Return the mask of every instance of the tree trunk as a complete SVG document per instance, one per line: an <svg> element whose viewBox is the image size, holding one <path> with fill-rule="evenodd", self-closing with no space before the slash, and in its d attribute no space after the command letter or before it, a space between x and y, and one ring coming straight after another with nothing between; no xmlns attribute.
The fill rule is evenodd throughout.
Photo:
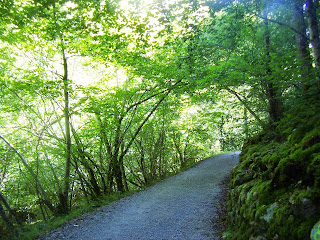
<svg viewBox="0 0 320 240"><path fill-rule="evenodd" d="M169 94L171 90L168 90L168 91L154 106L142 122L138 127L131 138L128 143L123 149L123 150L120 155L120 149L124 136L120 137L120 125L123 118L122 116L120 119L119 124L119 128L116 133L115 144L115 150L113 155L113 159L111 160L113 163L113 169L116 182L118 191L123 192L125 191L125 184L123 181L124 174L122 170L123 168L123 159L131 147L142 128L156 110L168 95Z"/></svg>
<svg viewBox="0 0 320 240"><path fill-rule="evenodd" d="M178 156L180 167L181 170L183 167L184 160L183 151L181 149L180 143L181 145L180 136L179 139L176 138L175 137L173 142Z"/></svg>
<svg viewBox="0 0 320 240"><path fill-rule="evenodd" d="M70 124L71 130L73 135L76 148L79 155L79 160L89 175L89 180L91 184L94 193L94 197L97 197L101 195L101 192L99 184L97 179L96 178L96 171L95 173L94 168L96 169L99 174L100 170L95 161L90 158L90 155L85 153L84 147L74 128ZM90 161L93 166L92 168L89 163ZM103 180L103 178L102 174L99 175L101 176Z"/></svg>
<svg viewBox="0 0 320 240"><path fill-rule="evenodd" d="M87 201L89 204L89 200L88 195L89 194L85 186L88 186L89 184L88 182L82 173L80 172L79 167L77 161L73 161L72 163L75 170L78 176L79 181L80 181L81 190L82 190Z"/></svg>
<svg viewBox="0 0 320 240"><path fill-rule="evenodd" d="M106 193L109 193L113 191L113 162L112 164L113 154L112 147L105 131L105 128L101 118L100 113L96 113L96 117L99 123L100 129L101 138L103 142L107 149L107 153L109 157L109 163L107 171L107 176L106 185L104 189L105 194Z"/></svg>
<svg viewBox="0 0 320 240"><path fill-rule="evenodd" d="M271 60L270 51L270 35L269 24L267 20L264 20L265 26L265 31L266 63L266 73L267 91L267 95L269 103L269 114L271 122L272 123L278 122L283 116L282 113L282 103L280 99L278 87L274 84L274 80L272 76L272 71L270 67Z"/></svg>
<svg viewBox="0 0 320 240"><path fill-rule="evenodd" d="M18 234L13 224L10 220L6 214L2 205L0 201L0 215L3 221L12 234L14 234L17 238L18 236Z"/></svg>
<svg viewBox="0 0 320 240"><path fill-rule="evenodd" d="M113 174L116 182L117 188L118 191L122 193L125 192L125 187L123 181L123 176L121 168L120 163L116 157L113 161Z"/></svg>
<svg viewBox="0 0 320 240"><path fill-rule="evenodd" d="M245 139L248 139L249 138L249 134L248 119L248 115L247 111L248 111L246 107L244 107L244 124L243 128L244 128Z"/></svg>
<svg viewBox="0 0 320 240"><path fill-rule="evenodd" d="M71 158L71 141L70 124L69 103L69 89L68 72L68 68L67 59L65 54L65 50L63 44L63 39L61 39L61 44L63 61L64 73L63 77L64 91L64 107L65 129L65 166L64 187L63 194L60 195L60 208L61 213L67 213L69 210L68 202L68 198L70 186L70 180Z"/></svg>
<svg viewBox="0 0 320 240"><path fill-rule="evenodd" d="M220 148L221 152L224 152L225 150L225 143L224 134L223 127L225 123L224 118L224 116L221 116L221 122L218 126L219 131L220 135Z"/></svg>
<svg viewBox="0 0 320 240"><path fill-rule="evenodd" d="M124 158L123 160L124 156L122 155L121 154L119 160L119 164L121 171L122 179L124 187L124 191L129 191L128 185L127 183L127 179L124 166Z"/></svg>
<svg viewBox="0 0 320 240"><path fill-rule="evenodd" d="M55 210L50 200L38 178L38 177L33 170L29 165L22 155L21 155L15 147L2 136L0 134L0 138L18 155L21 160L23 164L31 175L36 183L37 186L39 186L41 195L43 197L43 201L46 206L50 209L50 211L54 213L55 211Z"/></svg>
<svg viewBox="0 0 320 240"><path fill-rule="evenodd" d="M9 217L10 215L14 217L15 221L20 225L22 225L22 223L20 219L18 218L17 217L14 211L13 211L8 203L0 191L0 202L3 202L4 206L6 207L9 212Z"/></svg>
<svg viewBox="0 0 320 240"><path fill-rule="evenodd" d="M137 145L139 149L140 155L140 159L138 163L143 176L144 181L144 185L147 185L149 182L149 177L145 168L145 156L144 149L142 145L142 142L139 140L137 140Z"/></svg>
<svg viewBox="0 0 320 240"><path fill-rule="evenodd" d="M297 31L295 34L295 38L297 50L298 57L300 65L300 73L302 82L303 92L304 93L308 90L310 86L309 79L309 73L311 72L312 66L312 62L310 56L308 39L306 33L306 25L303 13L303 7L301 3L297 2L295 3L294 4L294 9L293 18L294 26Z"/></svg>
<svg viewBox="0 0 320 240"><path fill-rule="evenodd" d="M307 9L306 9L308 24L310 35L310 39L314 61L316 68L319 69L320 67L320 42L319 35L318 22L317 15L314 3L313 4L313 0L307 0Z"/></svg>

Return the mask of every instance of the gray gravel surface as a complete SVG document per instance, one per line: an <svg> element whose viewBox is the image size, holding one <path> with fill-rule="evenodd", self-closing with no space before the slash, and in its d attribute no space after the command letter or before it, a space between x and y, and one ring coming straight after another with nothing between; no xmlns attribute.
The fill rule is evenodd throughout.
<svg viewBox="0 0 320 240"><path fill-rule="evenodd" d="M51 232L47 235L40 238L48 240L57 239L113 240L132 239L132 240L143 239L149 240L156 239L172 239L191 240L218 239L217 232L214 222L217 221L217 213L219 206L218 199L221 188L219 184L230 172L233 167L238 163L238 158L239 152L235 152L213 157L203 161L201 163L190 169L158 183L147 189L103 207L94 212L88 213Z"/></svg>

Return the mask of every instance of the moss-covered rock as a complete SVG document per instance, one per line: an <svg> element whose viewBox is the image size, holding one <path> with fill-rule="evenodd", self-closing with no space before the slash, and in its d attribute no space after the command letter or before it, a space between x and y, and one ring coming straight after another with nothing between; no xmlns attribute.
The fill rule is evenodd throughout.
<svg viewBox="0 0 320 240"><path fill-rule="evenodd" d="M314 226L312 229L310 236L310 239L313 240L320 240L320 221L318 221Z"/></svg>
<svg viewBox="0 0 320 240"><path fill-rule="evenodd" d="M250 140L243 148L238 166L233 169L230 184L229 199L227 205L229 211L228 218L228 227L226 239L246 240L251 239L311 239L318 239L320 220L320 114L306 119L293 122L286 121L279 125L279 132L265 133Z"/></svg>

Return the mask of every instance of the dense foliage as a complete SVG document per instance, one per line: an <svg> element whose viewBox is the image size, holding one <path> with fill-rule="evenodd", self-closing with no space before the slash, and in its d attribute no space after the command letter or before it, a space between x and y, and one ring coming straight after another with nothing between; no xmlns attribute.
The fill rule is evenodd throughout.
<svg viewBox="0 0 320 240"><path fill-rule="evenodd" d="M0 116L0 216L0 231L12 237L28 225L48 223L52 219L83 207L86 203L143 188L156 181L181 170L214 153L240 149L244 140L262 131L281 132L284 125L278 124L295 118L293 111L309 104L318 105L320 48L318 26L319 1L251 1L245 0L233 1L185 0L166 1L94 0L41 0L37 1L3 0L0 6Z"/></svg>

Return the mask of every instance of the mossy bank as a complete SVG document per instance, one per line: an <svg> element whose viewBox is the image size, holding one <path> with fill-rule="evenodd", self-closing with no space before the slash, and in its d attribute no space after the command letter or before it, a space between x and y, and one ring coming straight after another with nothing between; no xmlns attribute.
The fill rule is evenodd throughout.
<svg viewBox="0 0 320 240"><path fill-rule="evenodd" d="M240 156L240 163L232 172L232 177L230 182L229 199L227 204L228 212L228 228L224 235L226 239L274 239L320 239L315 237L317 224L320 219L320 123L319 104L311 104L306 109L306 105L298 107L291 113L287 114L283 121L274 127L249 140L245 145ZM313 228L313 236L310 236Z"/></svg>

